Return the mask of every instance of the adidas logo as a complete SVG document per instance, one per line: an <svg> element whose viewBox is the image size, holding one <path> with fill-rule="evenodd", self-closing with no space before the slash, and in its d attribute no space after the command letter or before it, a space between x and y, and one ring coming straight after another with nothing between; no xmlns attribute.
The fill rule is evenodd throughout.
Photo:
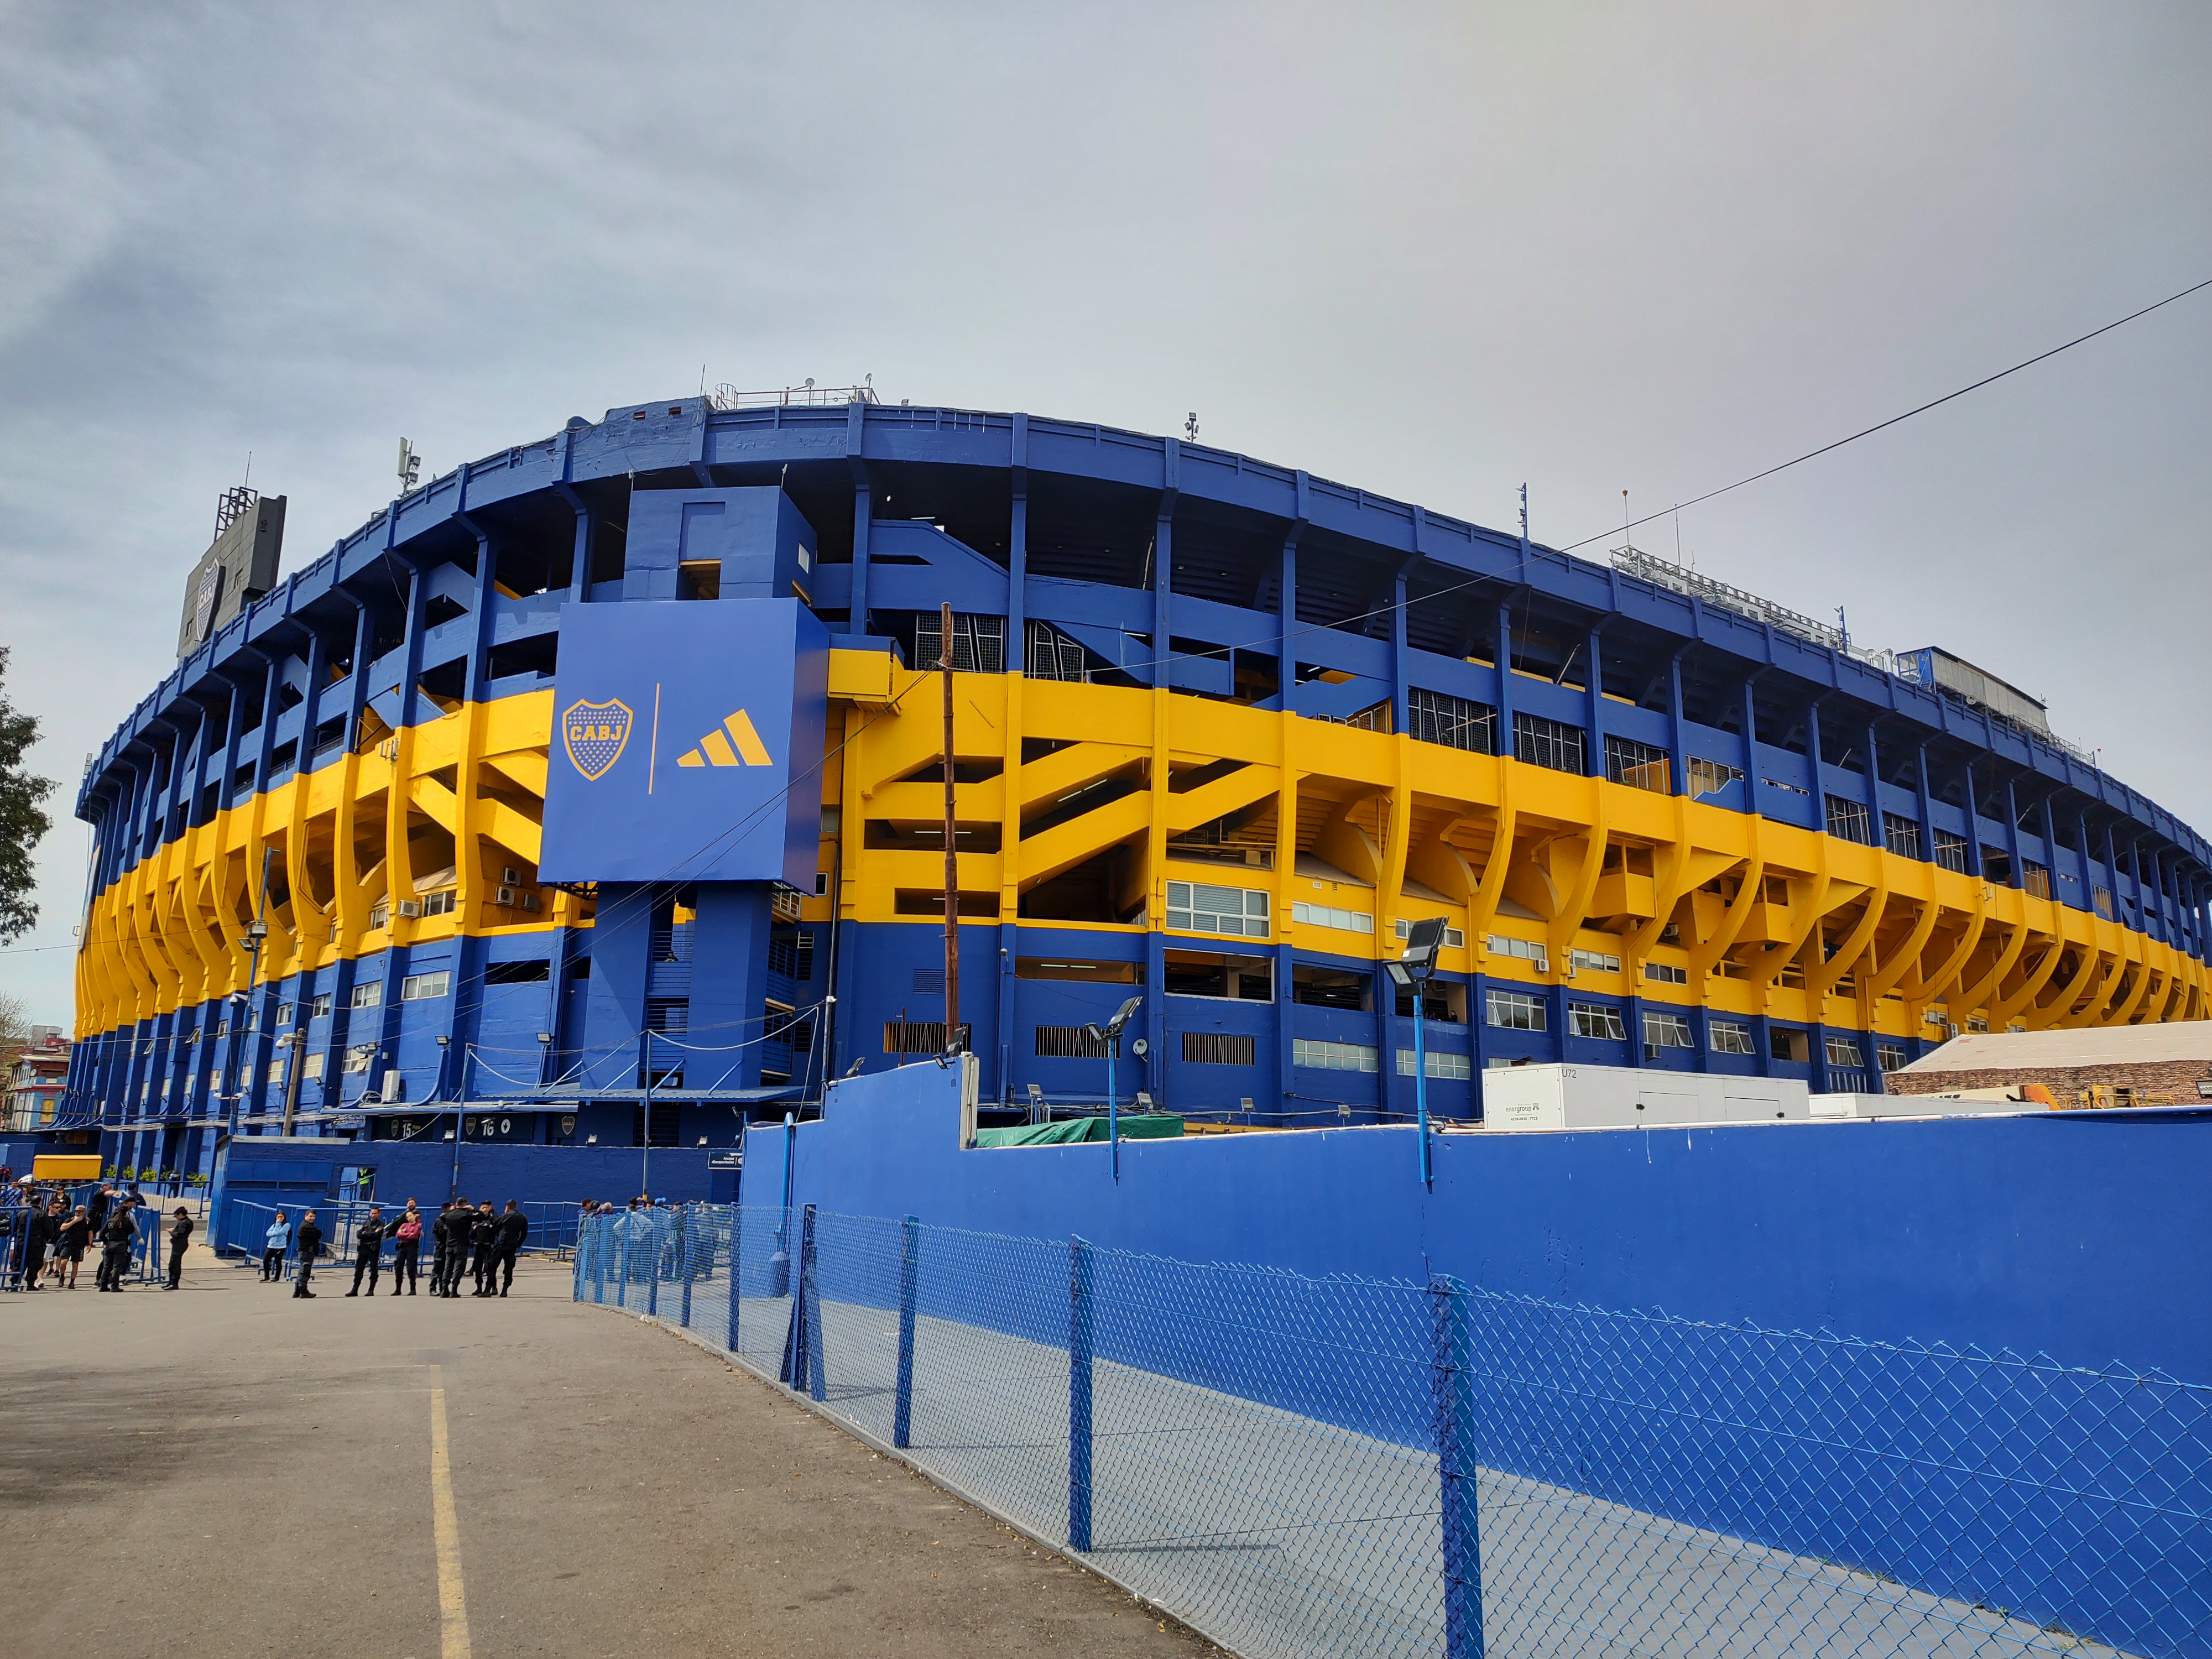
<svg viewBox="0 0 2212 1659"><path fill-rule="evenodd" d="M744 710L741 709L726 717L721 727L708 732L696 747L682 755L676 763L681 768L751 766L772 766L774 763Z"/></svg>

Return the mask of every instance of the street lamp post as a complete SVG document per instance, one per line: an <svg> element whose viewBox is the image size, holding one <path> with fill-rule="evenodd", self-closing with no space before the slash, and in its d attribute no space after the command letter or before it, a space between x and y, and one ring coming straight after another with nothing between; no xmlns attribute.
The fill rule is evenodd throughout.
<svg viewBox="0 0 2212 1659"><path fill-rule="evenodd" d="M1413 994L1414 1031L1414 1071L1419 1138L1420 1179L1425 1186L1431 1184L1432 1177L1429 1123L1425 1094L1425 1058L1424 1036L1424 1006L1425 986L1433 975L1447 925L1443 918L1429 918L1412 924L1407 945L1398 962L1385 963L1385 972L1395 988L1410 989Z"/></svg>
<svg viewBox="0 0 2212 1659"><path fill-rule="evenodd" d="M1118 1092L1116 1070L1121 1033L1142 1005L1142 998L1132 997L1127 1000L1103 1029L1094 1023L1086 1026L1085 1032L1094 1041L1104 1043L1108 1069L1108 1113L1109 1133L1109 1176L1118 1182Z"/></svg>

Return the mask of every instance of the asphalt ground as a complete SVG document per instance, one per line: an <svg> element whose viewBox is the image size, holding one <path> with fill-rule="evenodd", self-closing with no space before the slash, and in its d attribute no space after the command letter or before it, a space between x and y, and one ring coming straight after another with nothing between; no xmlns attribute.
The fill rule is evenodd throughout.
<svg viewBox="0 0 2212 1659"><path fill-rule="evenodd" d="M392 1655L408 1659L490 1659L507 1655L1193 1655L1216 1651L1199 1638L860 1443L770 1386L654 1325L571 1303L565 1265L526 1261L507 1300L344 1297L351 1273L323 1269L313 1301L193 1250L182 1291L42 1291L0 1297L0 1558L9 1564L10 1650L108 1656ZM450 1494L448 1547L439 1545L441 1483ZM434 1418L443 1408L447 1457L434 1458Z"/></svg>

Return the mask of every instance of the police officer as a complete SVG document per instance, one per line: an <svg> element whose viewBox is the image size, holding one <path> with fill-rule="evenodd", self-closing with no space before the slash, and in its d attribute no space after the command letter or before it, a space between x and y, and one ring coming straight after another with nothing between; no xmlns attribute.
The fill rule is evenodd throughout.
<svg viewBox="0 0 2212 1659"><path fill-rule="evenodd" d="M123 1287L121 1280L136 1237L132 1206L119 1203L110 1213L100 1232L103 1249L100 1265L96 1278L97 1289L120 1292Z"/></svg>
<svg viewBox="0 0 2212 1659"><path fill-rule="evenodd" d="M498 1221L494 1243L492 1267L486 1276L487 1294L495 1278L500 1281L497 1295L504 1298L511 1284L519 1251L527 1235L530 1224L515 1200L508 1200Z"/></svg>
<svg viewBox="0 0 2212 1659"><path fill-rule="evenodd" d="M368 1275L370 1297L374 1295L381 1268L381 1254L386 1230L380 1206L372 1205L366 1218L356 1232L356 1256L352 1286L346 1294L349 1297L359 1295L363 1273Z"/></svg>
<svg viewBox="0 0 2212 1659"><path fill-rule="evenodd" d="M313 1298L315 1293L308 1287L313 1267L322 1246L324 1235L316 1219L316 1212L311 1209L304 1212L295 1234L296 1273L294 1298Z"/></svg>
<svg viewBox="0 0 2212 1659"><path fill-rule="evenodd" d="M492 1295L489 1283L495 1266L495 1256L500 1221L490 1200L485 1200L475 1213L471 1224L471 1235L475 1251L475 1296Z"/></svg>
<svg viewBox="0 0 2212 1659"><path fill-rule="evenodd" d="M445 1293L446 1277L449 1269L451 1249L450 1225L454 1202L450 1197L441 1205L429 1229L433 1248L432 1286L430 1295L441 1297Z"/></svg>
<svg viewBox="0 0 2212 1659"><path fill-rule="evenodd" d="M170 1251L166 1289L173 1291L179 1289L183 1261L194 1225L187 1209L180 1205L175 1211L170 1234Z"/></svg>

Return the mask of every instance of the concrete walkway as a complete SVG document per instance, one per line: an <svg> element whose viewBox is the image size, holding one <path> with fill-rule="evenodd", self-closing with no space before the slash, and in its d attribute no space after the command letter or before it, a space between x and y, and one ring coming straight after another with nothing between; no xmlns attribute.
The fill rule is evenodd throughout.
<svg viewBox="0 0 2212 1659"><path fill-rule="evenodd" d="M1208 1645L804 1411L770 1387L652 1326L573 1304L565 1265L526 1262L507 1301L343 1297L351 1273L319 1273L312 1302L194 1250L181 1291L39 1293L0 1298L0 1557L10 1564L10 1649L90 1656L374 1654L424 1659L516 1655L1196 1655ZM451 1551L439 1545L441 1486L450 1496ZM434 1460L434 1416L443 1414L445 1458Z"/></svg>

